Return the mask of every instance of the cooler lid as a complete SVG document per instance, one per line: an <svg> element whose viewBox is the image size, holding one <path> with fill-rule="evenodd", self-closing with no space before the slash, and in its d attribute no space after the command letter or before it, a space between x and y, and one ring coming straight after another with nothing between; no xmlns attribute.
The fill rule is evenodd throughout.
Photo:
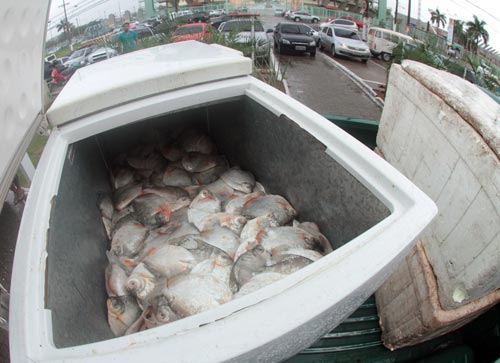
<svg viewBox="0 0 500 363"><path fill-rule="evenodd" d="M49 0L1 0L0 5L0 13L2 21L2 30L0 36L0 65L2 72L0 78L0 171L0 207L3 203L10 185L28 145L42 118L42 103L43 53L47 16L49 8Z"/></svg>
<svg viewBox="0 0 500 363"><path fill-rule="evenodd" d="M52 125L60 125L110 107L176 89L213 81L252 74L252 60L243 56L241 52L215 44L210 45L194 41L185 41L142 50L115 57L105 61L79 69L71 78L47 112L47 118Z"/></svg>

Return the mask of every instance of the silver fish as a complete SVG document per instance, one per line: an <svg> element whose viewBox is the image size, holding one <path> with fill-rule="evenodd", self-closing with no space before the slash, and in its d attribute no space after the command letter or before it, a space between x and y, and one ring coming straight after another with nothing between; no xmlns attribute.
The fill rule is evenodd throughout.
<svg viewBox="0 0 500 363"><path fill-rule="evenodd" d="M176 186L181 187L190 186L192 183L190 174L186 171L182 169L170 166L164 170L162 180L164 185L169 186Z"/></svg>
<svg viewBox="0 0 500 363"><path fill-rule="evenodd" d="M253 175L249 172L242 170L238 168L232 168L221 175L221 179L228 185L232 188L238 191L245 193L251 193L255 185L255 179Z"/></svg>
<svg viewBox="0 0 500 363"><path fill-rule="evenodd" d="M152 328L172 322L177 320L180 318L173 311L170 307L167 299L164 295L160 294L154 298L150 309L151 313L146 315L145 324L148 329Z"/></svg>
<svg viewBox="0 0 500 363"><path fill-rule="evenodd" d="M168 244L157 247L149 247L143 259L144 264L152 271L162 276L169 278L180 274L189 272L197 262L192 253L183 247Z"/></svg>
<svg viewBox="0 0 500 363"><path fill-rule="evenodd" d="M220 281L226 284L229 286L232 267L234 261L229 256L221 254L202 261L195 266L191 271L192 274L197 274L206 275L210 274Z"/></svg>
<svg viewBox="0 0 500 363"><path fill-rule="evenodd" d="M101 213L101 216L108 219L108 220L112 220L114 212L113 200L109 194L100 194L98 198L98 207Z"/></svg>
<svg viewBox="0 0 500 363"><path fill-rule="evenodd" d="M284 252L292 248L315 249L321 246L319 240L313 235L299 228L289 226L275 227L267 228L260 244L273 256Z"/></svg>
<svg viewBox="0 0 500 363"><path fill-rule="evenodd" d="M333 251L333 248L332 248L330 243L326 237L321 233L319 228L317 224L313 222L302 222L302 223L295 220L293 222L293 226L299 228L303 229L305 231L310 233L316 237L320 241L321 245L321 250L325 255Z"/></svg>
<svg viewBox="0 0 500 363"><path fill-rule="evenodd" d="M142 186L139 182L134 184L130 184L122 187L118 189L114 192L114 205L116 210L120 211L127 207L133 200L142 194Z"/></svg>
<svg viewBox="0 0 500 363"><path fill-rule="evenodd" d="M239 235L247 222L246 218L242 216L234 214L222 212L212 214L202 219L200 228L201 232L211 229L215 226L219 226L224 227Z"/></svg>
<svg viewBox="0 0 500 363"><path fill-rule="evenodd" d="M132 296L114 296L107 299L108 318L108 322L111 329L115 336L122 336L133 323L138 319L141 314L141 311L134 297Z"/></svg>
<svg viewBox="0 0 500 363"><path fill-rule="evenodd" d="M134 269L130 275L126 282L126 289L131 293L136 296L139 300L144 302L148 300L154 292L157 285L159 283L155 275L150 272L143 263L139 263Z"/></svg>
<svg viewBox="0 0 500 363"><path fill-rule="evenodd" d="M225 158L221 157L216 157L216 164L214 167L204 171L192 173L192 180L193 184L202 185L206 185L217 181L222 174L228 170L228 164Z"/></svg>
<svg viewBox="0 0 500 363"><path fill-rule="evenodd" d="M126 288L126 284L128 277L126 271L122 267L117 257L108 251L106 252L108 259L109 263L105 270L105 275L106 289L108 296L124 296L129 294Z"/></svg>
<svg viewBox="0 0 500 363"><path fill-rule="evenodd" d="M240 256L233 266L231 274L231 289L235 291L249 281L254 276L265 271L266 266L270 263L270 255L262 246L258 245L256 247Z"/></svg>
<svg viewBox="0 0 500 363"><path fill-rule="evenodd" d="M179 143L183 151L188 152L197 152L203 154L216 154L216 149L215 145L212 141L208 135L194 131L186 130L180 137Z"/></svg>
<svg viewBox="0 0 500 363"><path fill-rule="evenodd" d="M280 225L284 225L291 221L297 214L294 209L286 199L278 195L266 195L259 198L252 199L246 203L241 210L241 214L250 219L272 213L273 215Z"/></svg>
<svg viewBox="0 0 500 363"><path fill-rule="evenodd" d="M112 173L112 185L115 190L125 186L132 183L134 180L134 175L133 171L128 168L121 167L121 168L114 169L116 170Z"/></svg>
<svg viewBox="0 0 500 363"><path fill-rule="evenodd" d="M265 194L266 194L266 191L264 187L261 183L257 182L256 182L254 187L253 192L261 192Z"/></svg>
<svg viewBox="0 0 500 363"><path fill-rule="evenodd" d="M290 255L283 255L279 261L272 265L266 267L266 272L274 272L282 274L290 274L295 272L314 262L307 258L302 256L294 255L288 254Z"/></svg>
<svg viewBox="0 0 500 363"><path fill-rule="evenodd" d="M310 260L314 262L318 260L324 256L319 252L314 250L299 248L291 248L280 254L273 256L273 261L277 262L281 260L284 256L290 255L301 256Z"/></svg>
<svg viewBox="0 0 500 363"><path fill-rule="evenodd" d="M240 244L239 236L232 231L216 224L213 228L205 230L200 233L200 238L205 242L222 250L228 254L232 259L237 249Z"/></svg>
<svg viewBox="0 0 500 363"><path fill-rule="evenodd" d="M146 194L153 194L157 195L161 197L170 203L176 202L179 198L184 197L189 197L188 192L182 188L173 186L165 186L163 187L146 187L142 190Z"/></svg>
<svg viewBox="0 0 500 363"><path fill-rule="evenodd" d="M119 256L133 257L140 251L143 246L144 242L148 233L148 229L146 228L136 220L130 220L127 222L122 224L114 233L111 243L111 248L112 252Z"/></svg>
<svg viewBox="0 0 500 363"><path fill-rule="evenodd" d="M162 292L166 296L172 310L181 317L189 316L206 311L225 303L231 300L232 296L232 292L227 285L211 275L192 274L188 274L169 279L168 284L168 288Z"/></svg>
<svg viewBox="0 0 500 363"><path fill-rule="evenodd" d="M147 194L136 198L133 202L135 213L140 221L149 226L160 226L165 224L169 221L172 212L189 205L191 201L188 196L181 196L175 201L171 203L156 194Z"/></svg>
<svg viewBox="0 0 500 363"><path fill-rule="evenodd" d="M147 328L146 325L146 318L150 313L151 315L152 307L147 307L141 314L137 320L129 326L123 335L129 335L138 332Z"/></svg>
<svg viewBox="0 0 500 363"><path fill-rule="evenodd" d="M209 259L219 256L225 256L230 258L226 252L214 246L209 244L202 240L199 236L195 235L187 235L182 237L168 240L169 244L182 247L189 251L194 257L197 263Z"/></svg>
<svg viewBox="0 0 500 363"><path fill-rule="evenodd" d="M262 197L266 195L265 194L261 192L255 192L253 193L241 195L231 199L225 206L225 212L236 214L241 214L241 212L244 206L254 200Z"/></svg>
<svg viewBox="0 0 500 363"><path fill-rule="evenodd" d="M177 146L175 145L166 145L168 146L164 146L161 150L163 157L169 161L173 162L178 161L182 159L185 153Z"/></svg>
<svg viewBox="0 0 500 363"><path fill-rule="evenodd" d="M254 292L283 278L287 276L284 274L273 272L265 272L254 276L246 283L240 288L238 292L234 294L234 299L247 295Z"/></svg>
<svg viewBox="0 0 500 363"><path fill-rule="evenodd" d="M138 156L128 157L127 160L128 164L133 168L139 170L153 170L159 168L164 164L164 160L161 155L156 153L152 153L146 157Z"/></svg>
<svg viewBox="0 0 500 363"><path fill-rule="evenodd" d="M206 171L215 167L217 163L218 156L204 154L198 153L190 152L183 157L182 162L183 168L187 171L192 173L197 172L201 172Z"/></svg>
<svg viewBox="0 0 500 363"><path fill-rule="evenodd" d="M117 229L116 228L117 223L125 217L133 213L134 211L133 207L134 206L130 205L120 211L116 211L113 215L111 222L113 226L113 230Z"/></svg>
<svg viewBox="0 0 500 363"><path fill-rule="evenodd" d="M113 229L113 225L111 220L105 217L101 217L102 222L105 229L106 235L109 240L113 239L112 238Z"/></svg>
<svg viewBox="0 0 500 363"><path fill-rule="evenodd" d="M194 224L200 230L202 220L209 215L213 213L221 212L221 201L217 198L212 193L207 190L202 190L194 200L192 201L187 213L189 222Z"/></svg>
<svg viewBox="0 0 500 363"><path fill-rule="evenodd" d="M265 233L266 228L273 227L278 227L279 225L273 215L270 213L263 216L255 218L247 222L243 228L241 232L240 237L241 242L236 251L234 258L236 259L244 253L250 250L262 242L262 239Z"/></svg>
<svg viewBox="0 0 500 363"><path fill-rule="evenodd" d="M202 189L204 189L209 191L221 201L223 207L231 200L239 197L245 195L244 193L235 190L226 184L222 179L219 179L214 182L207 185Z"/></svg>

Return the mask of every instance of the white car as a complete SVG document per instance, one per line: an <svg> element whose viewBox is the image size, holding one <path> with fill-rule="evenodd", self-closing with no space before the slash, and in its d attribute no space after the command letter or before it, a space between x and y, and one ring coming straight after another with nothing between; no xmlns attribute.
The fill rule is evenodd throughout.
<svg viewBox="0 0 500 363"><path fill-rule="evenodd" d="M297 22L302 22L306 21L310 22L315 23L319 22L320 18L316 16L314 16L307 12L301 11L296 11L294 12L290 12L287 16L288 18Z"/></svg>
<svg viewBox="0 0 500 363"><path fill-rule="evenodd" d="M358 28L356 23L350 20L342 19L335 19L329 22L325 22L320 24L320 29L322 29L328 26L339 27L346 28L357 32Z"/></svg>
<svg viewBox="0 0 500 363"><path fill-rule="evenodd" d="M117 51L111 48L107 47L101 47L103 48L99 48L90 54L87 58L88 63L92 64L118 55Z"/></svg>
<svg viewBox="0 0 500 363"><path fill-rule="evenodd" d="M360 60L365 63L371 58L371 53L369 48L360 38L357 31L341 27L328 26L323 28L320 34L320 49L325 49L331 52L332 56L341 55L362 59Z"/></svg>
<svg viewBox="0 0 500 363"><path fill-rule="evenodd" d="M215 17L220 16L224 14L225 14L225 10L223 9L216 9L214 10L210 10L209 12L209 16L211 17Z"/></svg>
<svg viewBox="0 0 500 363"><path fill-rule="evenodd" d="M250 45L254 43L256 48L253 48L255 58L260 59L268 59L270 51L270 41L265 31L261 22L257 20L253 20L254 30L254 40L252 40L252 35L251 31L252 27L252 20L248 19L235 19L222 23L219 27L218 31L228 38L233 34L236 42L243 45L246 44ZM245 56L249 56L250 48L242 50Z"/></svg>

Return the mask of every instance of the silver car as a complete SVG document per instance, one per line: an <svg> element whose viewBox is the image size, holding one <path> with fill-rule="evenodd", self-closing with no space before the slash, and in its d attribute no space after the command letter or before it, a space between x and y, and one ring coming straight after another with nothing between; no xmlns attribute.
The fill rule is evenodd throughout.
<svg viewBox="0 0 500 363"><path fill-rule="evenodd" d="M99 48L90 54L87 58L88 63L92 64L118 55L117 51L111 48L107 47L101 47L103 48Z"/></svg>
<svg viewBox="0 0 500 363"><path fill-rule="evenodd" d="M332 56L341 55L362 59L360 60L365 63L371 58L371 53L369 48L361 39L356 31L340 27L326 26L320 33L320 49L324 49L331 52Z"/></svg>
<svg viewBox="0 0 500 363"><path fill-rule="evenodd" d="M350 20L342 19L335 19L329 22L325 22L320 24L320 29L322 29L328 26L339 27L341 27L349 29L357 32L358 28L356 23Z"/></svg>
<svg viewBox="0 0 500 363"><path fill-rule="evenodd" d="M307 12L301 11L296 11L288 14L288 18L297 22L303 22L305 21L315 23L319 22L320 18L316 16L314 16Z"/></svg>
<svg viewBox="0 0 500 363"><path fill-rule="evenodd" d="M260 59L268 60L270 49L270 40L269 40L261 22L257 20L245 19L234 19L221 24L218 29L228 40L230 39L243 46L242 50L245 56L250 56L251 51L253 51L255 58ZM254 30L253 39L252 38L252 21Z"/></svg>

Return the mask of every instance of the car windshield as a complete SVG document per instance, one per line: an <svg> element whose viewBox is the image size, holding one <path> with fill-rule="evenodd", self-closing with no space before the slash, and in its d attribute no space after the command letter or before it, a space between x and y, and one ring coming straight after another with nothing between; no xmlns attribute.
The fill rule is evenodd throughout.
<svg viewBox="0 0 500 363"><path fill-rule="evenodd" d="M202 31L202 25L196 25L194 26L187 26L179 28L175 30L174 35L183 35L201 33Z"/></svg>
<svg viewBox="0 0 500 363"><path fill-rule="evenodd" d="M347 29L342 29L336 28L334 29L335 33L335 36L339 37L352 39L357 40L361 40L357 33L351 30Z"/></svg>
<svg viewBox="0 0 500 363"><path fill-rule="evenodd" d="M309 29L307 27L296 24L283 24L281 28L281 32L287 34L307 34L309 33Z"/></svg>
<svg viewBox="0 0 500 363"><path fill-rule="evenodd" d="M235 21L233 22L227 22L224 26L222 30L224 32L250 32L252 27L252 22L250 21ZM254 24L254 31L257 32L263 32L264 30L263 26L262 25L259 21L255 21Z"/></svg>

